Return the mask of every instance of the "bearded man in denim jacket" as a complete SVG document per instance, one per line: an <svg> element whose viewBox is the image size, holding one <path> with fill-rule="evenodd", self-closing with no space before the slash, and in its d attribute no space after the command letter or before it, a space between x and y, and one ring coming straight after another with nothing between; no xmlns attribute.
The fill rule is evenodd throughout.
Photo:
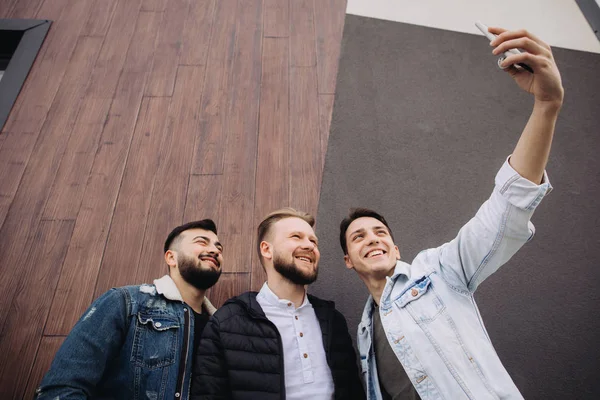
<svg viewBox="0 0 600 400"><path fill-rule="evenodd" d="M560 75L548 45L525 30L509 31L490 27L490 32L500 35L491 43L494 47L493 54L500 54L512 48L524 49L522 54L509 56L504 62L507 71L521 88L535 96L533 111L513 153L506 161L496 176L493 192L474 217L459 232L455 239L439 247L423 251L410 264L400 261L400 253L385 218L376 212L368 209L356 209L340 224L340 239L347 267L355 270L370 292L358 330L358 346L369 400L392 399L454 400L471 399L519 399L523 398L495 352L474 300L473 293L480 283L511 258L535 233L530 219L536 207L551 188L545 169L549 154L556 121L564 96ZM511 65L524 62L534 70L533 74Z"/></svg>
<svg viewBox="0 0 600 400"><path fill-rule="evenodd" d="M154 281L154 285L129 286L111 289L95 301L76 324L57 353L51 367L37 391L37 399L133 399L188 399L193 358L203 329L209 318L216 310L205 296L205 291L216 283L221 274L222 256L222 245L218 240L216 226L212 220L206 219L185 224L174 229L168 236L164 246L165 258L170 274Z"/></svg>

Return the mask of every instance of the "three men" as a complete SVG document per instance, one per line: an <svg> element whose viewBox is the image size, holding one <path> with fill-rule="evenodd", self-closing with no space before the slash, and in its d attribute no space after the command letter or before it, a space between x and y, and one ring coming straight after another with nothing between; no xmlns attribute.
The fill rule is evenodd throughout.
<svg viewBox="0 0 600 400"><path fill-rule="evenodd" d="M344 317L334 308L334 304L307 294L305 287L316 280L320 255L312 216L292 209L282 209L269 214L258 227L257 249L261 263L267 274L267 279L259 293L248 292L229 300L213 315L206 328L196 358L192 386L192 399L308 399L364 399L364 391L359 377L355 354Z"/></svg>
<svg viewBox="0 0 600 400"><path fill-rule="evenodd" d="M170 274L154 281L154 285L129 286L111 289L95 301L76 324L57 353L51 367L37 391L37 399L105 398L126 400L144 398L159 400L169 398L188 399L191 373L194 356L203 329L215 309L205 295L206 290L218 281L223 263L222 246L217 237L217 228L212 220L204 219L177 227L168 235L164 247L165 260Z"/></svg>
<svg viewBox="0 0 600 400"><path fill-rule="evenodd" d="M521 246L532 238L534 231L530 219L536 207L551 188L545 172L555 125L564 95L561 79L549 46L527 31L509 31L490 27L489 32L500 35L492 42L494 55L516 47L525 50L522 54L509 56L504 62L507 70L521 88L533 94L535 99L532 114L513 152L497 174L491 196L451 242L419 253L410 265L400 261L400 253L385 217L369 209L354 209L340 225L340 241L347 267L355 270L370 292L358 330L358 345L369 399L518 399L522 397L497 355L486 332L473 296L479 284L513 256ZM510 65L524 62L534 70L533 74Z"/></svg>

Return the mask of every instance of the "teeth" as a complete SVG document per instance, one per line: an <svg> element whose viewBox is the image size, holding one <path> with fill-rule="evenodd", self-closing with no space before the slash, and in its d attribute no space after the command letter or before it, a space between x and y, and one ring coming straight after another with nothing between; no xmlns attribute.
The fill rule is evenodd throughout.
<svg viewBox="0 0 600 400"><path fill-rule="evenodd" d="M308 258L306 257L299 257L297 258L303 261L310 262L312 261Z"/></svg>
<svg viewBox="0 0 600 400"><path fill-rule="evenodd" d="M368 253L367 252L367 257L371 257L384 254L385 253L381 250L375 250Z"/></svg>

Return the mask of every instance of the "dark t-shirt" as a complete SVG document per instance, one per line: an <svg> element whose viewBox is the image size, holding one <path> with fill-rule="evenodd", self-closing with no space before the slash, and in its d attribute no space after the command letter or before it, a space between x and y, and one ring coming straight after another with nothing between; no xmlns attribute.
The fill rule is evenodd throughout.
<svg viewBox="0 0 600 400"><path fill-rule="evenodd" d="M378 377L382 394L384 400L421 400L417 392L401 364L397 358L385 334L381 321L378 306L375 306L373 313L373 338Z"/></svg>
<svg viewBox="0 0 600 400"><path fill-rule="evenodd" d="M195 355L197 350L199 346L202 333L210 317L208 313L199 314L194 311L194 337L193 358L194 362L196 358Z"/></svg>

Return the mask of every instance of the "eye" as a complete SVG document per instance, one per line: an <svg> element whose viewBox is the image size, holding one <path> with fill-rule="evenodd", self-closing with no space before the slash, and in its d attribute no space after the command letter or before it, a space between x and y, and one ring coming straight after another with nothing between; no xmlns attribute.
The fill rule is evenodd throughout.
<svg viewBox="0 0 600 400"><path fill-rule="evenodd" d="M299 234L294 234L290 237L294 238L298 238L299 240L300 236Z"/></svg>
<svg viewBox="0 0 600 400"><path fill-rule="evenodd" d="M362 234L358 234L352 238L353 241L357 241L356 240L363 237L363 235Z"/></svg>

